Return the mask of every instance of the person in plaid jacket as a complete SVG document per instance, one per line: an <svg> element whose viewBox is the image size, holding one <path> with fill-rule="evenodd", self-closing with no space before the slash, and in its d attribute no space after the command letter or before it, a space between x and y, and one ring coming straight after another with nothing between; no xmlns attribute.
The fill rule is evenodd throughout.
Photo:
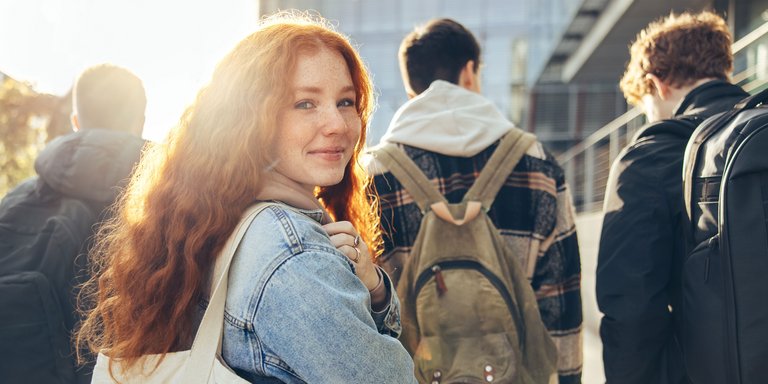
<svg viewBox="0 0 768 384"><path fill-rule="evenodd" d="M457 22L447 19L435 19L406 36L400 47L400 68L410 100L399 109L382 139L382 143L397 143L435 184L450 203L458 203L471 186L503 136L511 130L518 129L499 112L489 100L480 95L479 69L480 47L472 34ZM518 164L497 196L489 215L525 268L528 260L535 260L535 269L531 283L538 300L541 316L558 349L559 383L579 383L581 379L582 355L582 309L580 293L580 258L570 194L564 179L564 172L552 155L537 141ZM395 177L372 158L368 166L374 177L374 183L380 199L384 252L378 260L396 281L415 241L423 217L417 205Z"/></svg>

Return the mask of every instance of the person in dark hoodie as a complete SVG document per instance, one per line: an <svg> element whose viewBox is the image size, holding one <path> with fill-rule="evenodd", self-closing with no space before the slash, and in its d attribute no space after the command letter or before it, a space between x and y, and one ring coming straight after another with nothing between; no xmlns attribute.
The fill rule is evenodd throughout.
<svg viewBox="0 0 768 384"><path fill-rule="evenodd" d="M678 340L678 332L690 319L682 320L680 301L680 270L685 251L683 227L685 213L682 188L682 167L685 147L696 125L708 117L731 108L748 94L739 87L728 82L733 63L731 34L725 21L713 12L673 14L652 23L639 34L630 49L631 57L620 85L628 101L644 109L648 122L619 155L610 172L604 203L604 214L597 268L597 301L603 315L600 330L603 346L605 375L608 383L688 383Z"/></svg>
<svg viewBox="0 0 768 384"><path fill-rule="evenodd" d="M77 311L77 285L87 279L87 249L98 224L109 216L108 208L116 199L139 159L144 142L141 137L144 123L146 97L142 81L127 69L108 64L89 67L79 76L74 86L72 123L74 132L54 139L42 150L34 163L37 175L21 183L8 193L0 203L0 334L0 378L6 383L90 383L90 366L76 367L70 336L79 319Z"/></svg>

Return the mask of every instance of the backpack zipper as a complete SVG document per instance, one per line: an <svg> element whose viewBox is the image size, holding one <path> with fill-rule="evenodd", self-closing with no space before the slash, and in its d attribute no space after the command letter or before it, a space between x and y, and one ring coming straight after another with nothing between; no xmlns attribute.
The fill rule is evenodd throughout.
<svg viewBox="0 0 768 384"><path fill-rule="evenodd" d="M440 265L436 263L431 269L435 277L436 284L436 288L438 293L438 297L441 297L447 290L442 273Z"/></svg>
<svg viewBox="0 0 768 384"><path fill-rule="evenodd" d="M707 283L709 278L710 272L710 265L711 253L713 248L717 248L719 245L719 234L716 234L708 240L707 245L708 250L707 251L705 261L705 270L704 283Z"/></svg>
<svg viewBox="0 0 768 384"><path fill-rule="evenodd" d="M431 267L421 272L416 281L414 292L414 297L418 296L419 293L425 284L434 276L436 280L436 289L439 298L447 289L442 274L442 270L457 269L469 269L478 271L493 285L505 301L509 312L517 329L519 345L522 352L524 349L525 342L524 338L525 336L522 331L523 323L522 317L514 303L514 301L501 280L479 262L467 260L455 260L436 263Z"/></svg>

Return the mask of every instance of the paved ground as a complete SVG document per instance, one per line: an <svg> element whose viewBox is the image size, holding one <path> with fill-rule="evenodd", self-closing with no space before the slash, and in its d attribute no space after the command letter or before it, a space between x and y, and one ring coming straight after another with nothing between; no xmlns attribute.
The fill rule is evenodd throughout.
<svg viewBox="0 0 768 384"><path fill-rule="evenodd" d="M602 347L599 335L599 322L601 315L597 308L595 293L595 275L600 228L602 221L602 214L582 214L577 217L576 222L579 240L582 262L582 293L584 320L584 357L583 384L601 384L605 382L602 360Z"/></svg>

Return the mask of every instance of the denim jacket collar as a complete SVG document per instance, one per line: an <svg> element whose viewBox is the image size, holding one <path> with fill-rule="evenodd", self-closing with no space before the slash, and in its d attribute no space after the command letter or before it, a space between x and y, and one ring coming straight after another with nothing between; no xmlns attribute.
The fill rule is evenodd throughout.
<svg viewBox="0 0 768 384"><path fill-rule="evenodd" d="M294 211L298 212L306 216L320 224L323 225L331 222L330 217L326 211L320 208L316 209L306 209L298 208L279 200L272 199L267 201L269 201L283 205L289 208Z"/></svg>

